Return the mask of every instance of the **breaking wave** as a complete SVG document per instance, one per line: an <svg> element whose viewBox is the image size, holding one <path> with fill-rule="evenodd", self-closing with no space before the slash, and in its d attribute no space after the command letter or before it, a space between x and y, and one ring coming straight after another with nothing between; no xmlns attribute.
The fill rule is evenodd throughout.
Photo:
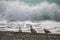
<svg viewBox="0 0 60 40"><path fill-rule="evenodd" d="M0 1L0 20L22 20L20 21L29 20L39 20L37 21L44 20L52 20L59 21L60 20L59 16L60 18L60 11L59 6L55 3L49 3L46 1L43 2L39 4L31 6L29 6L29 4L19 1Z"/></svg>

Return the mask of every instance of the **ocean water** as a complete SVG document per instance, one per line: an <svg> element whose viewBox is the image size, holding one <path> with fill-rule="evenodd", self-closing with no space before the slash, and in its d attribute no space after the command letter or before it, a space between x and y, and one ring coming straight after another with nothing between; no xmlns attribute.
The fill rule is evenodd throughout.
<svg viewBox="0 0 60 40"><path fill-rule="evenodd" d="M28 21L23 21L25 22L21 21L10 22L4 21L0 21L0 31L9 31L18 32L19 31L19 27L21 27L22 32L31 32L30 29L29 23L31 26L32 24L33 29L37 31L37 33L44 33L44 29L43 31L44 28L50 31L52 32L50 33L60 33L60 22L50 21L47 20L45 21L34 22Z"/></svg>
<svg viewBox="0 0 60 40"><path fill-rule="evenodd" d="M55 1L49 0L51 1L45 0L4 0L6 1L2 0L0 2L0 20L13 20L26 21L36 21L45 20L49 20L60 21L60 7L59 3L60 1Z"/></svg>
<svg viewBox="0 0 60 40"><path fill-rule="evenodd" d="M0 0L0 31L11 31L18 32L20 26L22 30L22 32L30 32L30 27L25 25L27 24L31 24L35 30L39 33L43 33L42 32L44 33L44 30L43 29L45 28L53 33L59 33L60 31L60 1L58 0ZM7 21L8 20L10 21Z"/></svg>

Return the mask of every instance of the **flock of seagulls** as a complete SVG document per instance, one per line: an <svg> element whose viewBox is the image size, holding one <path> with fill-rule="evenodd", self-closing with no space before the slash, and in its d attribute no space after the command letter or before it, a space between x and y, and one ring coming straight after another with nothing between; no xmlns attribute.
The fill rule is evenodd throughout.
<svg viewBox="0 0 60 40"><path fill-rule="evenodd" d="M31 33L35 33L34 34L38 32L34 29L33 28L33 27L34 26L30 25L30 29ZM45 33L52 33L50 31L44 28L45 29L43 29ZM22 32L21 27L19 27L19 32Z"/></svg>

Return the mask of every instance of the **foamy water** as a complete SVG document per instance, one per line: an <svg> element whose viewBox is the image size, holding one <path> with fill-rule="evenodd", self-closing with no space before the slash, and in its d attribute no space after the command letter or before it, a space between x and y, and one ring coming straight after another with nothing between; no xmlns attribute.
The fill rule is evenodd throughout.
<svg viewBox="0 0 60 40"><path fill-rule="evenodd" d="M24 21L20 22L22 21L10 22L4 21L0 21L0 31L11 31L18 32L19 31L19 27L21 27L22 32L30 32L30 27L25 25L28 24L29 24L33 26L33 30L34 29L39 33L44 33L44 30L43 29L45 28L52 32L53 33L60 33L60 22L50 21L44 21L34 22L28 21Z"/></svg>
<svg viewBox="0 0 60 40"><path fill-rule="evenodd" d="M40 3L38 3L40 1L36 0L39 1L37 3L39 4L36 4L34 5L35 0L31 5L32 6L28 6L31 4L29 3L28 3L20 1L16 1L18 0L14 1L6 1L8 0L3 1L1 0L0 3L0 20L24 20L22 21L29 20L34 20L32 21L37 20L44 20L48 19L49 20L53 20L60 21L60 6L56 3L55 2L51 3L50 3L46 0ZM29 2L30 0L28 1ZM34 0L31 0L32 1Z"/></svg>

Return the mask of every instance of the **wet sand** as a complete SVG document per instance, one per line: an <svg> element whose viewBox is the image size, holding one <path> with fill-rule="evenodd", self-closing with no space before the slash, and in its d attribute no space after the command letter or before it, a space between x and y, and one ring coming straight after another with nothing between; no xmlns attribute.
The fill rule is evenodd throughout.
<svg viewBox="0 0 60 40"><path fill-rule="evenodd" d="M41 33L37 33L33 34L33 33L21 32L14 32L2 31L4 32L0 31L0 40L60 40L60 34L51 34Z"/></svg>

